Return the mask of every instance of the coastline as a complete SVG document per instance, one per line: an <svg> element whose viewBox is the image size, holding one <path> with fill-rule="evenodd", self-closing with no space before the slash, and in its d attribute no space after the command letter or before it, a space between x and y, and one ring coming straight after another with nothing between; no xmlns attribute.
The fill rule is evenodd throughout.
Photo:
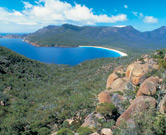
<svg viewBox="0 0 166 135"><path fill-rule="evenodd" d="M25 40L23 38L22 42L23 41L36 47L41 47L35 43L29 42L31 41Z"/></svg>
<svg viewBox="0 0 166 135"><path fill-rule="evenodd" d="M104 49L116 52L120 54L122 56L129 56L125 53L114 49L107 48L105 47L95 46L78 46L81 47L90 47L97 48Z"/></svg>
<svg viewBox="0 0 166 135"><path fill-rule="evenodd" d="M77 47L90 47L97 48L104 49L116 52L122 56L122 57L125 56L129 56L125 53L114 49L107 48L105 47L95 46L81 46L83 45ZM28 40L24 40L23 38L23 41L28 43L36 47L40 47L40 45L38 45L35 43L29 42ZM61 47L66 48L66 46L53 46L56 47ZM48 47L50 46L45 46ZM73 48L74 48L74 47L73 46Z"/></svg>

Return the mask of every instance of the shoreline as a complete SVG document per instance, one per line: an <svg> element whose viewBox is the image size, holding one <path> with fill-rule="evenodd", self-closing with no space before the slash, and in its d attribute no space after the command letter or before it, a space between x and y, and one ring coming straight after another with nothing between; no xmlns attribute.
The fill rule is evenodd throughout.
<svg viewBox="0 0 166 135"><path fill-rule="evenodd" d="M104 49L116 52L122 56L122 57L125 56L129 56L125 53L114 49L104 47L96 46L81 46L83 45L77 47L90 47L97 48ZM28 43L36 47L40 47L40 45L38 45L35 43L29 42L28 40L24 40L23 38L23 41ZM68 48L68 46L53 46L56 47ZM50 46L45 46L48 47ZM74 48L76 47L71 47ZM69 48L71 48L70 46Z"/></svg>
<svg viewBox="0 0 166 135"><path fill-rule="evenodd" d="M95 46L78 46L81 47L90 47L97 48L104 49L116 52L120 54L122 56L129 56L125 53L114 49L107 48L105 47Z"/></svg>

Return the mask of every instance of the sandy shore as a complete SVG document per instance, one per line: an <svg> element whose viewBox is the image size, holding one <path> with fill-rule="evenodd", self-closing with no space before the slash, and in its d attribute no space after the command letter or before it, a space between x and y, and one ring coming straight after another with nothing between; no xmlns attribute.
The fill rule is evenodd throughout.
<svg viewBox="0 0 166 135"><path fill-rule="evenodd" d="M78 46L81 47L91 47L104 49L113 51L118 53L122 56L128 56L126 53L113 49L103 47L97 46Z"/></svg>

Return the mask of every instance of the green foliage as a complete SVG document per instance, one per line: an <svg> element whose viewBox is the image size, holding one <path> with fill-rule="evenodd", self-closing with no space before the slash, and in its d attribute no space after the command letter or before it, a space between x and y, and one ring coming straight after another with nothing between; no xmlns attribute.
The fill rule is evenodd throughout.
<svg viewBox="0 0 166 135"><path fill-rule="evenodd" d="M100 119L99 118L98 123L100 123L100 129L105 128L109 128L115 125L115 121L111 119L112 120L107 120L107 121L104 119ZM99 130L99 127L98 128Z"/></svg>
<svg viewBox="0 0 166 135"><path fill-rule="evenodd" d="M102 114L105 115L111 115L117 112L117 109L114 104L110 103L102 103L100 104L99 104L96 110L97 112Z"/></svg>
<svg viewBox="0 0 166 135"><path fill-rule="evenodd" d="M141 61L141 64L145 64L144 57L143 59L142 57L137 60Z"/></svg>
<svg viewBox="0 0 166 135"><path fill-rule="evenodd" d="M156 55L156 52L152 57L157 59L160 67L162 68L166 68L166 60L165 62L164 58L166 55L166 49L161 49L163 50L158 50Z"/></svg>
<svg viewBox="0 0 166 135"><path fill-rule="evenodd" d="M0 47L0 100L5 101L5 106L1 107L0 112L0 134L4 135L15 134L33 134L37 135L50 133L53 125L57 124L57 129L67 128L73 131L77 130L83 122L83 119L90 113L95 110L98 101L94 100L96 95L98 95L105 87L105 83L110 72L114 71L114 68L122 64L127 64L136 59L135 55L130 57L116 58L103 58L84 62L76 66L72 67L64 65L57 65L40 63L40 62L28 59L21 55L19 55L12 51L3 47ZM81 120L76 120L70 125L65 124L65 120L71 118L76 118L77 114L79 114ZM108 68L107 70L103 69L103 66Z"/></svg>
<svg viewBox="0 0 166 135"><path fill-rule="evenodd" d="M72 131L66 128L63 128L59 130L56 135L74 135L74 133L72 133Z"/></svg>
<svg viewBox="0 0 166 135"><path fill-rule="evenodd" d="M157 113L157 115L156 119L154 123L154 126L155 130L158 135L162 135L166 134L166 114Z"/></svg>
<svg viewBox="0 0 166 135"><path fill-rule="evenodd" d="M124 94L126 98L127 96L127 99L135 99L137 91L137 89L133 90L130 90L126 89L125 91L124 89Z"/></svg>
<svg viewBox="0 0 166 135"><path fill-rule="evenodd" d="M159 62L159 66L163 68L166 68L166 61L162 59L161 59L157 62Z"/></svg>
<svg viewBox="0 0 166 135"><path fill-rule="evenodd" d="M81 127L77 130L78 134L79 135L88 135L94 132L89 128L87 127Z"/></svg>
<svg viewBox="0 0 166 135"><path fill-rule="evenodd" d="M25 37L25 39L33 43L35 43L41 46L62 46L76 47L80 45L94 45L105 46L113 48L121 48L126 51L131 52L131 51L137 53L144 53L149 51L153 49L153 50L157 48L164 48L165 43L163 40L160 40L154 41L153 35L151 36L145 36L143 33L135 34L135 36L136 37L130 36L134 34L125 34L128 33L139 33L135 29L130 26L121 29L117 28L113 28L117 30L116 31L115 33L109 30L108 31L108 27L86 27L88 26L83 27L75 26L66 24L59 27L55 26L48 26L41 29L40 30ZM154 44L154 42L156 43L157 42L159 44ZM130 27L129 29L127 28Z"/></svg>
<svg viewBox="0 0 166 135"><path fill-rule="evenodd" d="M119 91L116 91L112 93L116 93L123 96L123 92Z"/></svg>

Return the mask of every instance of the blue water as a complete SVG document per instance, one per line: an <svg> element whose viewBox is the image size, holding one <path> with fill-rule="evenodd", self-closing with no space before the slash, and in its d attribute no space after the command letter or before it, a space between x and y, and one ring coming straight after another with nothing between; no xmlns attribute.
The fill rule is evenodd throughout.
<svg viewBox="0 0 166 135"><path fill-rule="evenodd" d="M56 47L36 47L29 44L25 42L20 39L0 39L0 45L8 48L12 50L29 58L43 62L48 63L61 64L76 65L86 60L90 60L95 58L108 57L120 57L121 55L116 52L104 49L99 48L87 47L66 48Z"/></svg>

